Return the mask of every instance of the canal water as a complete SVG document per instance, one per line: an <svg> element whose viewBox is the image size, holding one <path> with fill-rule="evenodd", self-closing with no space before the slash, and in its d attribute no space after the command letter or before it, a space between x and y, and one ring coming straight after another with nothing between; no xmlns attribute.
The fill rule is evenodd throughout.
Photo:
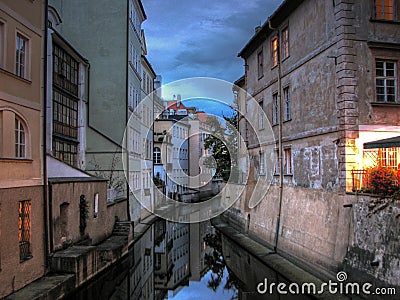
<svg viewBox="0 0 400 300"><path fill-rule="evenodd" d="M172 299L176 300L197 299L207 300L286 299L308 299L304 296L295 296L271 294L258 294L257 285L261 282L283 282L289 284L275 272L264 265L255 257L216 230L209 221L192 224L173 223L163 220L157 220L132 247L127 255L117 264L108 269L81 288L69 295L68 299L86 300L90 299L119 300L146 299L153 300Z"/></svg>

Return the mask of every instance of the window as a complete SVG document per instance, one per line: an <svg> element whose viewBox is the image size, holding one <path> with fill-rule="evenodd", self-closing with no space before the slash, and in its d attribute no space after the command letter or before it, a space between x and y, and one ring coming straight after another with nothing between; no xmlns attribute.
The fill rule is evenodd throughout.
<svg viewBox="0 0 400 300"><path fill-rule="evenodd" d="M30 217L31 209L31 200L25 200L23 201L19 201L18 218L18 234L20 254L20 261L22 262L32 257L31 248L31 221Z"/></svg>
<svg viewBox="0 0 400 300"><path fill-rule="evenodd" d="M18 118L15 118L15 157L18 158L25 158L26 156L26 142L25 131L23 126L21 122Z"/></svg>
<svg viewBox="0 0 400 300"><path fill-rule="evenodd" d="M77 143L64 140L53 137L52 148L53 156L59 159L60 160L65 162L70 165L75 166L77 165L77 155L78 145Z"/></svg>
<svg viewBox="0 0 400 300"><path fill-rule="evenodd" d="M68 53L62 48L55 43L53 46L53 90L52 94L53 98L53 135L52 148L53 156L73 166L77 166L78 162L77 156L78 148L78 128L79 90L78 92L79 82L78 76L79 70L79 63Z"/></svg>
<svg viewBox="0 0 400 300"><path fill-rule="evenodd" d="M260 166L259 173L261 175L265 175L265 156L264 152L260 152L259 155Z"/></svg>
<svg viewBox="0 0 400 300"><path fill-rule="evenodd" d="M78 72L79 64L77 60L76 60L63 49L56 44L54 44L53 49L53 82L57 87L70 93L77 97L78 95Z"/></svg>
<svg viewBox="0 0 400 300"><path fill-rule="evenodd" d="M23 78L27 78L28 56L28 39L20 34L21 33L17 33L16 40L16 47L15 45L16 53L16 75Z"/></svg>
<svg viewBox="0 0 400 300"><path fill-rule="evenodd" d="M288 27L287 27L282 30L282 58L284 59L288 57L289 57L289 32Z"/></svg>
<svg viewBox="0 0 400 300"><path fill-rule="evenodd" d="M273 125L275 125L279 123L279 112L278 97L278 93L276 93L272 95L273 101L273 116L272 121Z"/></svg>
<svg viewBox="0 0 400 300"><path fill-rule="evenodd" d="M161 151L159 147L155 147L154 149L153 158L155 164L161 164Z"/></svg>
<svg viewBox="0 0 400 300"><path fill-rule="evenodd" d="M257 56L258 64L258 78L264 77L263 76L263 51L262 49L258 52Z"/></svg>
<svg viewBox="0 0 400 300"><path fill-rule="evenodd" d="M280 168L279 155L279 151L277 148L275 151L275 174L279 174L280 172Z"/></svg>
<svg viewBox="0 0 400 300"><path fill-rule="evenodd" d="M284 167L283 165L284 170L284 174L288 175L292 174L292 161L291 148L285 148L284 151Z"/></svg>
<svg viewBox="0 0 400 300"><path fill-rule="evenodd" d="M396 169L398 169L398 148L394 147L390 148L380 148L378 152L378 165L381 166Z"/></svg>
<svg viewBox="0 0 400 300"><path fill-rule="evenodd" d="M5 48L5 25L0 19L0 68L4 68L5 56L4 58Z"/></svg>
<svg viewBox="0 0 400 300"><path fill-rule="evenodd" d="M278 48L278 38L276 37L274 37L271 42L271 54L272 62L274 67L278 65L279 61Z"/></svg>
<svg viewBox="0 0 400 300"><path fill-rule="evenodd" d="M263 105L263 101L260 101L259 103L258 112L258 116L259 130L265 129L263 128L265 127L264 120L264 114Z"/></svg>
<svg viewBox="0 0 400 300"><path fill-rule="evenodd" d="M291 119L291 107L290 96L290 92L289 87L287 87L283 89L284 105L284 121L287 121Z"/></svg>
<svg viewBox="0 0 400 300"><path fill-rule="evenodd" d="M378 102L396 102L396 90L397 80L396 71L397 73L396 66L396 62L392 61L386 61L376 60L376 98Z"/></svg>
<svg viewBox="0 0 400 300"><path fill-rule="evenodd" d="M93 204L94 210L94 218L97 218L98 217L99 207L99 195L97 192L94 196L94 206Z"/></svg>
<svg viewBox="0 0 400 300"><path fill-rule="evenodd" d="M375 0L375 5L374 10L375 14L375 18L379 20L394 20L394 5L393 0Z"/></svg>

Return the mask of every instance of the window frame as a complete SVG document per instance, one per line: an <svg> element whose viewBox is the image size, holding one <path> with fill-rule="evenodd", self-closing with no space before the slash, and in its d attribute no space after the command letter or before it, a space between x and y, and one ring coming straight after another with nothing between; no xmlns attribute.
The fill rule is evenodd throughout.
<svg viewBox="0 0 400 300"><path fill-rule="evenodd" d="M32 226L31 217L32 205L31 200L22 200L18 202L18 237L19 245L20 261L21 263L32 258L32 244L31 240L32 236L31 232Z"/></svg>
<svg viewBox="0 0 400 300"><path fill-rule="evenodd" d="M282 29L281 34L282 56L282 60L283 60L287 59L290 55L290 51L289 34L289 26L286 26ZM287 33L286 35L284 34Z"/></svg>
<svg viewBox="0 0 400 300"><path fill-rule="evenodd" d="M271 46L271 54L272 68L278 66L279 62L279 42L278 35L276 35L271 38L270 48ZM276 45L275 44L276 41ZM274 47L276 46L276 48Z"/></svg>
<svg viewBox="0 0 400 300"><path fill-rule="evenodd" d="M159 147L154 147L153 154L153 160L154 164L160 164L162 163L161 158L161 148ZM155 150L158 149L159 151Z"/></svg>
<svg viewBox="0 0 400 300"><path fill-rule="evenodd" d="M7 41L6 32L7 34L6 25L6 21L0 18L0 68L3 69L5 68L6 56L6 45Z"/></svg>
<svg viewBox="0 0 400 300"><path fill-rule="evenodd" d="M375 58L375 75L374 73L375 79L375 103L388 104L399 104L398 89L398 62L397 60L385 59ZM394 101L387 101L388 98L387 87L388 89L387 82L391 80L395 81L394 82L393 86L394 90ZM387 76L386 73L387 69L386 64L388 63L393 63L394 67L393 76ZM377 75L377 71L378 69L376 64L380 62L383 63L383 69L384 75L380 76ZM378 87L384 88L384 94L378 94ZM381 86L381 85L378 86L378 80L383 80L385 85ZM380 100L378 99L378 95L382 95L384 98L384 100Z"/></svg>
<svg viewBox="0 0 400 300"><path fill-rule="evenodd" d="M290 86L287 86L283 88L284 106L284 121L290 121L292 117L291 114L291 99Z"/></svg>
<svg viewBox="0 0 400 300"><path fill-rule="evenodd" d="M386 0L374 0L373 3L373 20L384 21L392 22L397 20L397 1L395 0L388 0L392 2L391 3L392 11L390 12L385 11L385 7L386 8L391 6L386 6L385 3ZM380 10L378 13L378 6L382 8Z"/></svg>
<svg viewBox="0 0 400 300"><path fill-rule="evenodd" d="M15 70L15 75L19 77L24 79L29 80L30 64L30 37L18 30L16 30L15 37L15 62L14 66ZM22 65L23 66L23 70L21 70L21 61L20 63L21 54L18 54L19 49L17 48L19 43L18 44L19 40L25 41L24 42L24 50L23 54L24 62Z"/></svg>
<svg viewBox="0 0 400 300"><path fill-rule="evenodd" d="M279 101L278 92L274 92L272 96L272 125L278 125L279 123Z"/></svg>
<svg viewBox="0 0 400 300"><path fill-rule="evenodd" d="M283 152L283 161L284 175L293 175L293 170L292 155L292 151L291 147L284 147ZM288 154L289 152L289 156L288 158Z"/></svg>
<svg viewBox="0 0 400 300"><path fill-rule="evenodd" d="M259 154L259 175L266 175L265 160L265 153L264 151L260 151Z"/></svg>
<svg viewBox="0 0 400 300"><path fill-rule="evenodd" d="M15 127L14 125L15 134L14 138L15 152L14 151L15 158L22 159L26 159L27 157L27 131L22 120L15 115Z"/></svg>
<svg viewBox="0 0 400 300"><path fill-rule="evenodd" d="M257 61L258 79L261 79L264 75L264 59L263 48L260 48L257 52Z"/></svg>
<svg viewBox="0 0 400 300"><path fill-rule="evenodd" d="M264 109L264 103L263 99L260 99L258 102L258 128L259 130L263 130L265 129L264 114L265 116Z"/></svg>

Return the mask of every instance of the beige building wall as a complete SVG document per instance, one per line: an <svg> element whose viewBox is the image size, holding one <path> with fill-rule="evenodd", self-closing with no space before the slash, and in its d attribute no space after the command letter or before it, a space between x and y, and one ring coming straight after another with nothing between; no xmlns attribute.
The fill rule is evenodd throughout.
<svg viewBox="0 0 400 300"><path fill-rule="evenodd" d="M19 1L5 0L0 2L0 138L0 298L7 295L40 277L44 274L45 270L43 234L44 229L43 204L41 113L43 74L43 45L44 1L33 1L23 0ZM21 201L30 201L23 215L20 210ZM21 250L20 244L29 245L26 252ZM21 251L26 255L20 256ZM16 47L18 40L20 47ZM16 55L17 49L20 55Z"/></svg>

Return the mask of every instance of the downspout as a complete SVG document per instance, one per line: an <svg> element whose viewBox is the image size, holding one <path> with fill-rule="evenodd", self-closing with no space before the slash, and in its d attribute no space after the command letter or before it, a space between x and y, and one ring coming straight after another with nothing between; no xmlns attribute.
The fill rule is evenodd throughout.
<svg viewBox="0 0 400 300"><path fill-rule="evenodd" d="M48 267L48 225L49 227L47 208L48 210L47 201L48 200L47 193L47 144L46 142L47 130L46 126L47 122L47 73L47 57L48 35L48 0L45 0L44 9L44 46L43 53L44 57L43 64L43 125L43 133L42 137L43 141L42 155L43 165L43 216L44 232L43 236L44 256L44 263L45 273L47 273Z"/></svg>
<svg viewBox="0 0 400 300"><path fill-rule="evenodd" d="M274 245L274 250L276 253L279 239L280 223L281 213L282 208L283 194L283 148L282 140L283 132L282 134L283 124L282 108L281 85L281 74L280 53L280 49L279 30L277 36L278 41L277 44L278 62L277 66L278 70L278 110L279 114L278 135L278 159L280 171L279 174L279 191L278 206L278 210L276 220L276 227ZM268 20L268 25L271 30L277 30L277 28L272 27L271 23L271 19Z"/></svg>

